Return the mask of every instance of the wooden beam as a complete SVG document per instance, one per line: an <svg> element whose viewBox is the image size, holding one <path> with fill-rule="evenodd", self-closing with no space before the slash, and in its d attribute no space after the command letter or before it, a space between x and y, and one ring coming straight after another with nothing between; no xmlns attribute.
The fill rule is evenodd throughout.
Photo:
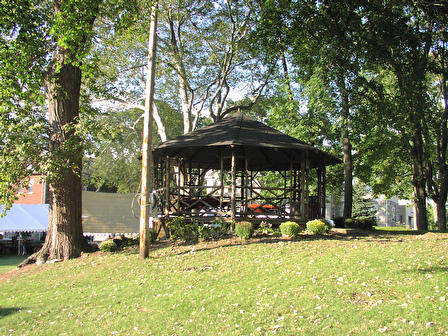
<svg viewBox="0 0 448 336"><path fill-rule="evenodd" d="M231 178L232 182L231 189L231 216L232 220L234 220L236 216L236 151L234 146L232 146L231 168Z"/></svg>

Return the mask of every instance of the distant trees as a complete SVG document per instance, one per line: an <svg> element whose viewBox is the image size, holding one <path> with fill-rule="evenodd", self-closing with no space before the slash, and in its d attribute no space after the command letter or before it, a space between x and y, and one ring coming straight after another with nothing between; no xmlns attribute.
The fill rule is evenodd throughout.
<svg viewBox="0 0 448 336"><path fill-rule="evenodd" d="M360 170L360 176L368 183L376 184L377 191L385 191L394 185L400 188L406 185L408 175L412 176L412 184L417 212L417 228L427 230L426 201L428 193L442 205L446 203L445 192L446 124L443 106L445 63L441 59L446 53L446 39L447 9L445 4L407 1L373 2L353 1L349 2L309 1L292 2L277 0L265 2L261 31L266 44L273 55L277 55L276 43L283 41L282 49L292 55L297 74L309 84L310 96L323 89L313 84L317 76L334 101L334 108L328 111L341 128L341 145L344 153L345 180L344 215L351 215L351 169L353 157L355 170ZM445 217L441 208L439 223L441 228L445 227ZM376 176L381 178L381 169L385 170L381 185L372 180ZM435 74L439 83L430 80ZM404 175L391 177L399 172ZM434 91L438 92L437 99Z"/></svg>

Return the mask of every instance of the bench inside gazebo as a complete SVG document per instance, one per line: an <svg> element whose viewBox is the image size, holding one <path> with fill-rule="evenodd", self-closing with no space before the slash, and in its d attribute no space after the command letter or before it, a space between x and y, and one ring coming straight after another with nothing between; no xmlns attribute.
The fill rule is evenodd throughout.
<svg viewBox="0 0 448 336"><path fill-rule="evenodd" d="M282 133L241 113L236 113L218 122L163 143L156 147L153 152L154 164L154 187L156 195L158 211L165 220L178 216L211 222L214 218L227 218L237 220L248 220L254 222L268 221L273 223L291 220L300 222L325 216L326 181L326 166L340 163L340 160L306 143ZM260 182L268 173L275 183L266 186ZM315 194L310 196L311 175L315 180Z"/></svg>

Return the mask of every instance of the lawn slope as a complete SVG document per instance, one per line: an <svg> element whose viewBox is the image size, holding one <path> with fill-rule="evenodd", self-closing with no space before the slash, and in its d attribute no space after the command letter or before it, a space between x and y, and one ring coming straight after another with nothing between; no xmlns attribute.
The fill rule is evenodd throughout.
<svg viewBox="0 0 448 336"><path fill-rule="evenodd" d="M354 334L373 335L384 333L395 335L432 335L448 333L448 234L433 234L409 235L397 233L373 233L359 237L329 236L318 238L303 235L294 240L275 239L253 240L246 243L236 239L186 246L157 245L150 253L150 259L139 261L137 251L128 251L112 254L98 253L62 263L42 265L23 272L11 273L0 282L0 335L231 335L276 335L317 334L340 335Z"/></svg>

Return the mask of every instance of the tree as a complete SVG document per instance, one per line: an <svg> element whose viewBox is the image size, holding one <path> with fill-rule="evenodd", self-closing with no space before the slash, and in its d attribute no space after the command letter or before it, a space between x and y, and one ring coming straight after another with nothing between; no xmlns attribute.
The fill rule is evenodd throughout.
<svg viewBox="0 0 448 336"><path fill-rule="evenodd" d="M32 170L46 174L50 185L50 209L48 230L45 243L40 251L33 255L24 262L41 261L48 259L66 259L76 257L88 246L83 237L81 218L81 174L83 150L81 132L79 128L80 112L80 95L82 72L89 70L83 63L87 54L94 32L94 22L103 9L100 0L86 1L57 0L53 1L19 1L9 3L2 8L1 43L2 60L5 66L1 70L2 90L7 98L1 108L2 132L6 133L6 143L16 149L7 160L0 161L2 176L2 189L6 179L16 189L24 183L20 179ZM36 136L35 143L23 136L12 137L12 131L27 128L30 124L35 127L24 135L34 134L45 129L49 133ZM47 128L41 127L40 123L45 123L44 96L48 115ZM11 193L1 196L3 201L11 202ZM27 108L35 102L43 104L32 108ZM8 82L4 83L3 78L9 78ZM19 143L24 139L28 140L24 143ZM6 127L12 120L11 127ZM29 71L25 70L28 65Z"/></svg>
<svg viewBox="0 0 448 336"><path fill-rule="evenodd" d="M160 3L159 32L159 46L156 85L156 107L154 117L160 139L164 141L168 138L166 125L169 121L158 112L159 102L163 102L183 114L181 118L184 133L194 130L198 124L201 114L207 110L211 118L215 121L238 109L248 109L259 97L266 84L269 71L252 53L248 40L248 33L255 27L255 11L251 1L229 1L225 0L214 2L199 0L191 0L178 2L168 1ZM96 46L96 55L102 64L99 79L90 86L100 99L120 104L122 109L137 108L143 111L143 94L145 87L145 75L143 71L147 47L145 42L140 37L147 26L148 12L142 11L141 15L143 19L118 34L107 26L102 28L102 38ZM249 98L247 104L243 106L229 105L231 90L240 90Z"/></svg>
<svg viewBox="0 0 448 336"><path fill-rule="evenodd" d="M279 0L266 2L263 13L260 36L265 42L272 54L276 54L280 51L285 51L284 43L288 46L287 50L291 54L298 71L301 84L310 90L308 94L312 97L320 96L324 86L329 98L333 100L332 107L327 112L331 114L332 122L337 122L340 130L340 141L343 152L344 170L344 217L351 217L352 207L352 195L353 165L351 136L352 130L352 118L353 112L356 107L356 96L359 89L357 79L360 74L362 52L356 42L357 36L357 27L361 24L361 20L356 11L359 5L357 2L322 2L310 1L292 2ZM283 44L278 45L278 41L282 40Z"/></svg>

